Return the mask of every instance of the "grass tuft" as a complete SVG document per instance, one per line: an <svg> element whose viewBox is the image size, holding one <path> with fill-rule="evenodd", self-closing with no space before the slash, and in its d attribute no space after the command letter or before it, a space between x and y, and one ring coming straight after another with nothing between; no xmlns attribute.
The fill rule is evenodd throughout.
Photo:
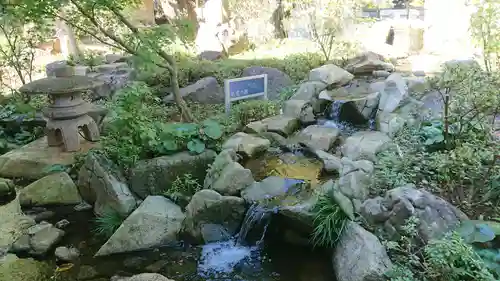
<svg viewBox="0 0 500 281"><path fill-rule="evenodd" d="M314 222L315 227L312 236L312 243L314 247L334 247L346 225L348 219L346 215L335 201L334 199L323 194L318 200L313 209L314 217L315 215Z"/></svg>
<svg viewBox="0 0 500 281"><path fill-rule="evenodd" d="M96 235L106 239L110 238L123 222L126 217L114 210L109 208L104 211L103 215L96 217L95 221L95 225L94 232Z"/></svg>

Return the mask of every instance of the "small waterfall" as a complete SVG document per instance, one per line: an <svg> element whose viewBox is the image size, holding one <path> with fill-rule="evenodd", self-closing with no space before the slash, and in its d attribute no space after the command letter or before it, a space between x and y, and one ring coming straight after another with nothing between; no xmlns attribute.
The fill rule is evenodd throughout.
<svg viewBox="0 0 500 281"><path fill-rule="evenodd" d="M337 128L343 131L350 131L352 126L345 122L340 121L340 117L342 105L346 102L342 100L335 100L331 105L331 109L329 113L328 120L325 121L323 125L327 127Z"/></svg>
<svg viewBox="0 0 500 281"><path fill-rule="evenodd" d="M338 124L340 123L340 110L342 106L345 102L341 100L337 100L333 102L331 106L330 116L329 117L330 119Z"/></svg>
<svg viewBox="0 0 500 281"><path fill-rule="evenodd" d="M258 267L260 263L260 248L271 220L272 213L277 211L277 209L269 208L264 204L254 203L249 208L243 221L240 231L237 236L229 241L211 243L203 246L200 261L198 265L198 273L206 278L210 278L223 279L237 271L241 264L252 264L252 267ZM255 233L257 237L255 243L249 242L250 236L254 236Z"/></svg>
<svg viewBox="0 0 500 281"><path fill-rule="evenodd" d="M260 225L262 233L259 236L259 240L257 240L256 245L259 245L263 240L268 226L270 222L271 216L274 210L269 208L261 203L253 203L248 210L244 219L239 233L237 236L236 245L244 245L248 237L249 231L257 229Z"/></svg>
<svg viewBox="0 0 500 281"><path fill-rule="evenodd" d="M376 122L374 118L373 118L369 120L369 128L370 130L375 131L376 129Z"/></svg>

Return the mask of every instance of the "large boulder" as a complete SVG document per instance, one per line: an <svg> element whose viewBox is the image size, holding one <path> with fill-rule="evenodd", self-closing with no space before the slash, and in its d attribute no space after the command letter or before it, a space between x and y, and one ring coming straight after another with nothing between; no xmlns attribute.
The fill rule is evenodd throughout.
<svg viewBox="0 0 500 281"><path fill-rule="evenodd" d="M45 281L50 280L53 270L49 264L44 262L33 260L35 259L19 259L16 255L12 254L8 254L5 256L0 258L0 280L21 281Z"/></svg>
<svg viewBox="0 0 500 281"><path fill-rule="evenodd" d="M0 178L0 206L6 204L10 202L16 198L16 193L15 186L12 180Z"/></svg>
<svg viewBox="0 0 500 281"><path fill-rule="evenodd" d="M360 200L357 202L363 202L368 196L369 192L369 188L372 182L372 174L374 170L374 166L373 163L367 160L352 161L347 158L342 158L341 162L342 164L342 168L340 173L340 177L338 181L338 186L340 191L351 200Z"/></svg>
<svg viewBox="0 0 500 281"><path fill-rule="evenodd" d="M314 112L313 106L312 106L311 102L302 100L290 99L284 103L283 108L283 115L286 116L296 118L300 120L304 124L308 124L313 123L316 119Z"/></svg>
<svg viewBox="0 0 500 281"><path fill-rule="evenodd" d="M235 151L247 157L252 157L256 156L261 153L266 152L270 146L270 141L266 139L251 135L241 132L235 134L231 137L223 144L222 149L230 149Z"/></svg>
<svg viewBox="0 0 500 281"><path fill-rule="evenodd" d="M213 190L204 189L198 192L193 196L186 208L186 218L183 224L183 229L186 235L198 242L205 242L203 238L203 233L204 225L209 224L217 224L223 226L226 231L230 235L235 235L239 229L242 220L245 214L245 202L242 198L231 196L223 196Z"/></svg>
<svg viewBox="0 0 500 281"><path fill-rule="evenodd" d="M107 97L111 96L119 90L125 87L131 83L135 79L136 75L136 71L132 68L125 62L116 62L114 63L102 64L93 68L94 72L88 73L87 76L98 79L104 82L104 84L93 91L94 95L97 97Z"/></svg>
<svg viewBox="0 0 500 281"><path fill-rule="evenodd" d="M60 147L50 147L48 146L46 137L42 137L26 145L8 152L0 156L0 176L7 178L22 178L28 180L37 180L47 175L47 170L56 165L62 165L69 166L73 165L77 154L87 152L92 148L99 146L99 142L90 142L82 140L80 144L80 151L76 152L67 152L60 149Z"/></svg>
<svg viewBox="0 0 500 281"><path fill-rule="evenodd" d="M405 124L406 124L406 121L400 114L396 113L391 113L379 112L381 113L377 114L376 121L376 128L381 132L386 134L390 137L392 138L399 132L403 129Z"/></svg>
<svg viewBox="0 0 500 281"><path fill-rule="evenodd" d="M237 162L239 157L233 149L225 149L217 156L212 164L211 164L204 181L204 189L212 189L224 195L235 195L239 197L240 191L251 185L254 181L252 173L250 170L243 167Z"/></svg>
<svg viewBox="0 0 500 281"><path fill-rule="evenodd" d="M444 101L441 95L437 90L428 93L423 96L421 100L423 103L423 108L428 111L426 113L427 116L424 115L425 119L431 120L436 119L442 118L442 117L444 113Z"/></svg>
<svg viewBox="0 0 500 281"><path fill-rule="evenodd" d="M28 229L29 243L30 247L29 252L32 255L43 255L53 248L56 244L60 242L65 234L65 232L46 222L39 223L41 224L33 226ZM23 236L19 239L22 240Z"/></svg>
<svg viewBox="0 0 500 281"><path fill-rule="evenodd" d="M314 98L317 98L320 92L324 90L328 86L326 83L319 81L308 81L303 83L302 83L291 99L295 100L299 100L310 101Z"/></svg>
<svg viewBox="0 0 500 281"><path fill-rule="evenodd" d="M179 177L187 173L191 173L193 177L201 183L204 179L208 168L216 156L215 152L211 150L207 150L202 153L197 155L193 155L188 152L182 152L172 155L159 157L147 160L138 161L135 167L131 170L130 175L129 187L135 194L141 198L145 198L149 195L159 195Z"/></svg>
<svg viewBox="0 0 500 281"><path fill-rule="evenodd" d="M135 275L131 277L127 277L117 278L115 279L113 278L110 280L115 281L174 281L157 273L143 273L141 274Z"/></svg>
<svg viewBox="0 0 500 281"><path fill-rule="evenodd" d="M22 206L32 206L55 205L76 205L82 202L82 199L75 184L69 175L64 172L51 174L36 181L27 186L20 191L20 202Z"/></svg>
<svg viewBox="0 0 500 281"><path fill-rule="evenodd" d="M390 113L397 109L401 102L408 97L408 86L402 76L398 73L394 73L386 79L384 88L381 93L380 101L378 107L379 112Z"/></svg>
<svg viewBox="0 0 500 281"><path fill-rule="evenodd" d="M159 196L148 196L143 202L122 224L103 246L99 250L95 256L103 256L118 253L130 252L140 250L144 250L156 247L164 246L177 241L178 234L180 230L185 217L180 207L175 204L165 197Z"/></svg>
<svg viewBox="0 0 500 281"><path fill-rule="evenodd" d="M221 173L226 166L234 162L238 162L240 156L234 150L230 149L225 149L220 152L215 158L213 163L210 165L205 178L203 186L206 189L210 189L220 176Z"/></svg>
<svg viewBox="0 0 500 281"><path fill-rule="evenodd" d="M31 218L23 214L20 204L19 196L10 202L4 205L0 206L0 254L4 249L9 249L14 242L25 233L27 229L35 224L35 221Z"/></svg>
<svg viewBox="0 0 500 281"><path fill-rule="evenodd" d="M328 85L344 85L350 82L354 77L352 74L337 66L333 64L328 64L314 69L310 71L309 76L309 81L316 81L324 83Z"/></svg>
<svg viewBox="0 0 500 281"><path fill-rule="evenodd" d="M249 169L246 169L237 162L231 162L222 169L219 176L215 181L210 187L212 189L224 195L228 195L239 196L241 191L249 186L254 183L254 179L252 173Z"/></svg>
<svg viewBox="0 0 500 281"><path fill-rule="evenodd" d="M225 96L223 88L219 84L215 77L205 77L192 84L179 90L182 97L186 99L187 101L191 101L206 104L215 104L224 103ZM174 102L173 94L169 94L163 98L164 102L169 103Z"/></svg>
<svg viewBox="0 0 500 281"><path fill-rule="evenodd" d="M381 132L373 131L362 131L354 134L347 138L345 142L341 148L342 155L354 161L364 159L376 162L377 158L377 154L389 148L391 143L391 139L385 134Z"/></svg>
<svg viewBox="0 0 500 281"><path fill-rule="evenodd" d="M341 120L345 120L355 124L358 123L366 123L369 119L373 118L378 108L380 93L371 89L370 85L360 82L354 83L347 86L331 90L323 90L320 94L318 98L322 100L326 100L341 103L341 107L338 113Z"/></svg>
<svg viewBox="0 0 500 281"><path fill-rule="evenodd" d="M271 176L266 178L260 182L256 182L241 192L241 197L246 201L250 203L261 201L279 196L286 194L287 190L290 186L290 184L287 184L287 180L283 178L275 176Z"/></svg>
<svg viewBox="0 0 500 281"><path fill-rule="evenodd" d="M128 187L127 181L122 173L116 165L104 156L93 153L89 153L86 157L84 164L79 172L78 185L79 190L85 201L89 203L94 203L94 210L97 215L102 215L106 212L108 208L113 210L125 216L131 213L137 205L136 199Z"/></svg>
<svg viewBox="0 0 500 281"><path fill-rule="evenodd" d="M408 98L403 101L395 111L391 113L381 111L377 115L376 121L377 129L382 132L387 134L389 137L393 137L404 128L405 125L410 126L418 125L420 121L424 120L428 117L426 114L424 106L424 102L412 98Z"/></svg>
<svg viewBox="0 0 500 281"><path fill-rule="evenodd" d="M383 56L377 54L372 52L366 52L350 60L345 68L348 72L355 74L370 74L374 71L382 70L383 71L394 71L395 68L393 64L384 61Z"/></svg>
<svg viewBox="0 0 500 281"><path fill-rule="evenodd" d="M293 85L293 82L289 76L285 73L275 68L256 66L252 66L254 67L249 67L244 69L242 75L244 77L258 75L267 74L267 91L268 99L273 100L277 100L280 98L280 94L283 89L292 85Z"/></svg>
<svg viewBox="0 0 500 281"><path fill-rule="evenodd" d="M340 134L340 130L337 128L326 127L318 125L310 125L298 133L291 139L295 142L303 144L314 150L319 150L328 151L334 148L334 146Z"/></svg>
<svg viewBox="0 0 500 281"><path fill-rule="evenodd" d="M286 137L292 134L300 127L300 123L299 119L293 117L289 117L281 115L271 117L261 120L265 127L267 132L274 132Z"/></svg>
<svg viewBox="0 0 500 281"><path fill-rule="evenodd" d="M364 229L354 222L348 222L333 253L333 266L337 281L361 281L384 280L384 274L392 267L392 263L388 256L385 248L381 243L376 236Z"/></svg>
<svg viewBox="0 0 500 281"><path fill-rule="evenodd" d="M396 238L410 217L414 217L418 219L418 236L426 242L440 237L452 229L462 221L467 219L466 215L458 209L443 199L438 197L423 189L416 189L414 185L410 184L397 188L393 189L387 192L384 198L379 197L366 200L361 207L361 213L365 219L374 224L382 225L388 234Z"/></svg>
<svg viewBox="0 0 500 281"><path fill-rule="evenodd" d="M338 157L327 152L320 150L313 150L315 151L311 151L315 156L323 162L323 169L328 173L335 173L340 174L343 166L341 158Z"/></svg>

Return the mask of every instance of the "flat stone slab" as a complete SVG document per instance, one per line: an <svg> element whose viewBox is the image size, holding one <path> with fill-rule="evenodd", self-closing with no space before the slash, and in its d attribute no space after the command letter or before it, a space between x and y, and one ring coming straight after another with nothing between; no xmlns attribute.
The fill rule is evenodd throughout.
<svg viewBox="0 0 500 281"><path fill-rule="evenodd" d="M42 178L46 175L46 169L55 164L66 165L70 165L74 163L75 157L78 153L86 153L92 148L98 147L100 143L94 143L86 141L83 139L80 140L80 151L76 152L66 152L62 150L62 147L48 147L46 137L43 137L17 149L10 151L5 154L0 156L0 177L13 178L21 178L35 180Z"/></svg>

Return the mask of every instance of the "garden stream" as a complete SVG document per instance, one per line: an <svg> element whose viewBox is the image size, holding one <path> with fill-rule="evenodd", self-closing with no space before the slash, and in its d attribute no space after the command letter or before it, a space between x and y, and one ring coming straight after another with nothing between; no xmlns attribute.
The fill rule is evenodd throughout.
<svg viewBox="0 0 500 281"><path fill-rule="evenodd" d="M56 223L59 219L66 218L71 224L65 229L66 235L61 244L66 245L71 245L79 249L81 254L79 261L74 264L59 264L55 272L57 280L106 280L115 275L128 276L145 272L153 272L161 274L177 281L226 280L272 280L295 281L332 280L333 276L328 253L306 247L286 244L275 234L280 232L271 222L271 210L263 209L261 205L253 205L248 211L239 235L232 240L207 244L202 246L193 246L183 243L153 250L100 257L93 257L99 248L105 241L94 234L93 211L74 212L73 208L57 208L57 217L53 217L49 222ZM55 263L54 258L47 262Z"/></svg>
<svg viewBox="0 0 500 281"><path fill-rule="evenodd" d="M72 208L59 207L54 211L56 215L48 221L53 223L66 218L70 223L65 230L67 234L60 244L79 248L81 255L76 264L55 264L55 257L47 258L47 262L54 263L56 280L95 280L104 281L115 275L126 276L147 272L155 272L177 281L218 280L251 280L260 281L271 280L294 281L310 281L335 280L331 263L331 252L315 249L308 245L299 246L285 242L280 216L276 215L279 205L291 198L280 198L279 204L273 204L274 200L265 203L251 205L243 221L239 234L231 240L198 246L194 246L181 242L176 245L146 251L99 257L93 257L105 241L94 234L94 216L92 210L75 212ZM284 188L288 189L302 181L310 182L313 189L328 179L321 175L322 163L297 151L285 153L278 151L247 162L245 166L252 171L256 180L261 180L269 176L278 176L286 179ZM333 103L327 119L318 121L320 125L338 127L344 134L351 134L356 128L339 120L341 101ZM293 194L291 201L297 201Z"/></svg>

